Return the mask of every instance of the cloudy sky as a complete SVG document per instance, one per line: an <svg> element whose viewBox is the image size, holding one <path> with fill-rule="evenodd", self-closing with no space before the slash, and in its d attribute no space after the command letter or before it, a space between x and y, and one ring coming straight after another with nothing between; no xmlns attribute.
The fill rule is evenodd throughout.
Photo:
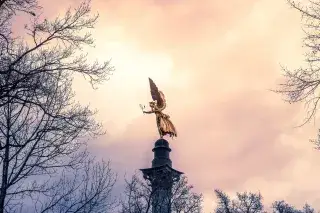
<svg viewBox="0 0 320 213"><path fill-rule="evenodd" d="M172 151L173 166L185 173L197 191L205 194L205 212L211 211L215 198L212 189L219 188L231 194L243 190L261 191L267 205L276 199L283 199L300 207L306 201L320 209L320 183L320 153L316 151L308 141L316 135L317 129L313 123L301 128L293 128L302 122L303 116L301 106L284 104L279 96L269 91L280 81L280 63L292 68L299 66L303 60L302 37L299 14L288 6L285 0L200 0L92 0L93 11L98 11L100 15L99 23L92 32L96 40L96 48L88 50L92 59L107 60L111 58L116 71L109 81L104 84L96 91L91 90L89 85L82 80L75 81L75 90L80 101L98 109L97 119L104 123L109 134L89 143L90 147L96 155L112 160L114 169L120 173L131 173L140 168L150 167L152 157L151 147L158 137L154 115L142 115L139 104L147 104L150 99L148 77L152 78L166 95L168 106L166 111L171 117L178 130L179 137L174 140L169 140ZM46 16L51 17L60 13L68 6L77 5L77 0L56 0L54 4L47 0L41 0Z"/></svg>

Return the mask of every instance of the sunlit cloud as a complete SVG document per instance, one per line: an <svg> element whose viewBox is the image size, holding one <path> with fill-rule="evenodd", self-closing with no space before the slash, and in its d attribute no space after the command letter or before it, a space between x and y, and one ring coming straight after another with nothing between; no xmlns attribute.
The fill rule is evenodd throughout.
<svg viewBox="0 0 320 213"><path fill-rule="evenodd" d="M162 1L136 0L110 1L93 0L93 11L98 11L100 15L99 23L92 32L96 41L96 47L88 49L89 59L103 61L111 59L116 71L109 81L94 90L81 78L77 78L74 87L80 101L98 109L97 119L103 122L108 132L105 136L89 144L97 155L112 159L117 171L130 171L149 166L152 158L151 147L158 136L154 116L142 114L138 104L147 104L150 99L148 76L153 79L166 96L168 105L165 112L169 114L178 131L178 138L170 142L174 167L186 173L197 191L204 193L206 213L211 211L214 201L213 188L220 188L231 194L243 190L261 191L268 205L275 199L286 199L293 204L300 205L306 201L320 209L316 191L320 190L317 183L320 175L319 155L308 141L317 131L312 124L299 129L292 128L302 121L301 107L284 104L279 96L269 91L280 80L280 63L292 68L299 66L303 59L301 44L302 33L299 14L286 5L286 1L272 0L227 1L209 0L198 1L190 0ZM42 1L46 14L51 17L61 12L67 2L61 0L52 8L47 1ZM76 1L68 1L68 5L76 5Z"/></svg>

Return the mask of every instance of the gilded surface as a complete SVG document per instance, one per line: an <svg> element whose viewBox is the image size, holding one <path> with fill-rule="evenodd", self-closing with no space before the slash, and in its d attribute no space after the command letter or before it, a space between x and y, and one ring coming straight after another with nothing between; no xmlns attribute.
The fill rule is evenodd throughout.
<svg viewBox="0 0 320 213"><path fill-rule="evenodd" d="M154 113L156 116L156 120L160 138L163 138L163 136L168 135L171 137L177 137L177 133L175 127L171 121L169 115L165 114L162 112L166 107L166 102L165 97L162 91L159 91L158 88L151 78L149 78L150 88L151 94L153 101L149 102L150 110L148 111L144 111L145 107L141 106L143 113L150 114Z"/></svg>

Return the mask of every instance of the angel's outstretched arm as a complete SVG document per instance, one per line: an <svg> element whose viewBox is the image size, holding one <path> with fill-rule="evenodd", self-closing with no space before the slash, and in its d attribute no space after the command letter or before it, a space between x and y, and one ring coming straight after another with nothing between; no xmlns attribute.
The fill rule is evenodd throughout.
<svg viewBox="0 0 320 213"><path fill-rule="evenodd" d="M154 111L144 111L143 109L143 113L150 114L154 113Z"/></svg>

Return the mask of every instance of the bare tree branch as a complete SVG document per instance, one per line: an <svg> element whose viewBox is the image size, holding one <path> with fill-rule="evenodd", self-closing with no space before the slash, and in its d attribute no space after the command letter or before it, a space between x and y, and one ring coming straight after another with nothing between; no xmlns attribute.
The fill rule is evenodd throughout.
<svg viewBox="0 0 320 213"><path fill-rule="evenodd" d="M27 13L32 15L35 16L34 10L36 10L40 8L37 0L0 0L0 14L5 13L12 15L14 15L19 11Z"/></svg>
<svg viewBox="0 0 320 213"><path fill-rule="evenodd" d="M82 49L84 45L93 45L93 40L90 33L83 33L83 30L93 28L97 20L98 15L91 17L89 16L91 8L88 1L81 4L73 13L70 8L65 15L52 21L35 19L31 26L26 26L26 29L34 44L29 45L19 39L8 39L7 44L2 45L4 50L0 56L0 77L0 107L13 99L42 106L41 97L49 95L44 82L40 82L41 75L46 75L52 79L63 78L71 78L73 74L77 73L87 78L93 87L96 84L101 83L108 79L114 69L110 64L110 60L100 65L97 61L90 65L86 58L87 55L82 53ZM26 91L36 90L37 95L37 99L32 99L26 98ZM32 86L30 82L34 83Z"/></svg>
<svg viewBox="0 0 320 213"><path fill-rule="evenodd" d="M320 39L320 6L319 2L311 0L307 0L305 6L292 0L287 0L289 5L301 14L303 29L305 36L303 40L304 45L308 50L305 55L305 61L307 66L292 70L288 70L286 67L282 67L284 79L285 81L278 86L281 88L273 90L275 92L283 95L286 102L293 103L303 102L304 104L306 112L306 117L302 124L299 127L304 125L316 116L320 97L320 92L319 88L320 82L320 63Z"/></svg>
<svg viewBox="0 0 320 213"><path fill-rule="evenodd" d="M216 194L218 200L218 204L215 210L215 213L265 213L263 204L262 203L262 197L260 193L257 194L253 193L249 193L245 192L241 193L237 193L237 198L232 200L223 192L220 190L215 190L215 194Z"/></svg>
<svg viewBox="0 0 320 213"><path fill-rule="evenodd" d="M152 206L158 209L162 207L164 203L171 206L171 213L200 213L202 210L202 203L203 199L201 194L198 194L191 191L193 187L188 184L186 177L182 177L179 181L173 184L172 190L169 194L165 194L161 197L157 196L160 189L163 194L167 191L163 191L161 187L153 187L147 182L138 177L138 175L134 175L130 181L126 180L126 188L122 202L121 213L147 213L152 212Z"/></svg>
<svg viewBox="0 0 320 213"><path fill-rule="evenodd" d="M217 206L214 211L216 213L267 213L264 209L264 205L262 203L262 197L260 193L243 192L241 193L238 192L236 198L231 200L227 194L220 190L214 190L218 200ZM276 201L272 203L271 209L273 213L315 213L315 211L309 204L305 204L301 211L298 209L282 200L280 201Z"/></svg>
<svg viewBox="0 0 320 213"><path fill-rule="evenodd" d="M32 212L101 212L112 206L108 204L110 191L114 183L108 164L103 163L94 165L88 161L88 154L85 149L87 140L100 135L104 133L101 124L94 120L95 111L91 110L88 106L82 106L74 100L74 93L72 86L74 74L82 75L93 85L106 81L113 70L108 61L102 64L95 62L91 64L86 60L86 54L82 52L84 46L93 45L93 38L84 30L93 28L99 16L90 16L90 1L83 2L75 10L69 9L64 16L56 18L52 21L45 20L35 17L33 23L25 28L33 43L28 43L21 38L12 38L10 21L17 11L29 12L38 7L37 0L0 0L0 165L0 213L7 212L25 212L26 197L38 199ZM58 174L63 174L57 182L53 182Z"/></svg>
<svg viewBox="0 0 320 213"><path fill-rule="evenodd" d="M104 162L96 163L92 160L86 161L83 169L72 170L72 173L64 171L58 181L52 183L52 188L45 193L43 197L35 197L30 194L30 197L33 201L36 211L42 213L50 212L73 213L79 212L87 213L108 212L113 213L118 202L113 198L111 193L116 180L116 176L112 171L109 163Z"/></svg>

